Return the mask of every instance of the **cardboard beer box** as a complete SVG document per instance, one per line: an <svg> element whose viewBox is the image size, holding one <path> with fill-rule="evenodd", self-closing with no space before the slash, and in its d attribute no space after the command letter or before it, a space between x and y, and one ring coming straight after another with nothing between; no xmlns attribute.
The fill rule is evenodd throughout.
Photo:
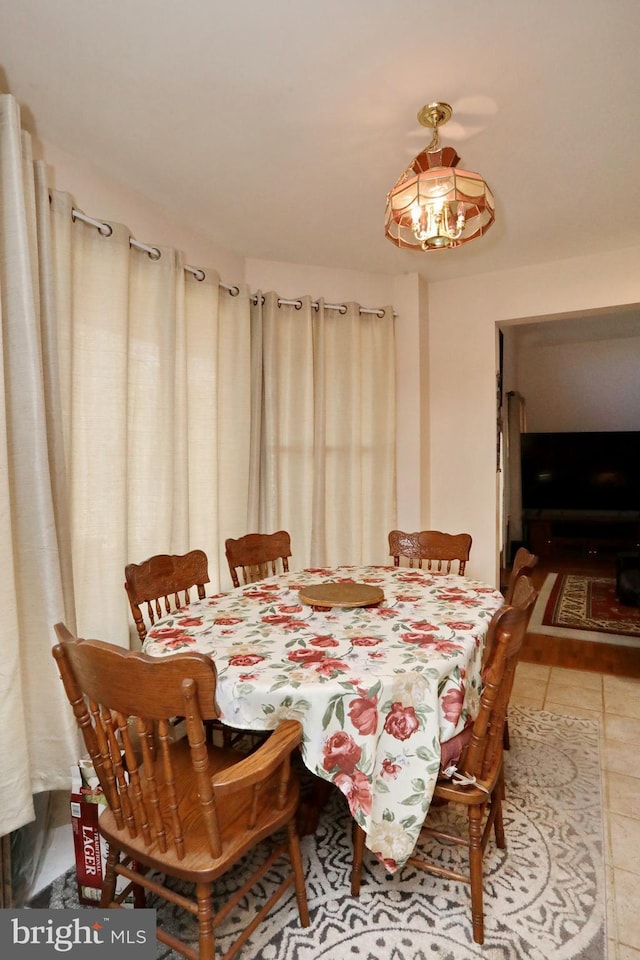
<svg viewBox="0 0 640 960"><path fill-rule="evenodd" d="M71 811L75 859L78 888L78 900L81 905L98 907L106 865L107 844L99 833L98 824L100 813L106 809L106 800L91 762L88 758L83 758L72 766ZM117 877L116 894L128 884L125 877ZM130 892L123 902L123 906L133 906L133 896Z"/></svg>

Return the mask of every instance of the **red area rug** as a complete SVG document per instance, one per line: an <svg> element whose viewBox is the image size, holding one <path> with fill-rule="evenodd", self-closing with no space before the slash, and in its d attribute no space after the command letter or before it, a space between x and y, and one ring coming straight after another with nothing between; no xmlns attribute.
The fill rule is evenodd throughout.
<svg viewBox="0 0 640 960"><path fill-rule="evenodd" d="M541 619L541 626L582 631L640 639L640 609L622 605L616 600L614 579L568 574L548 575L555 578L544 607L544 612Z"/></svg>

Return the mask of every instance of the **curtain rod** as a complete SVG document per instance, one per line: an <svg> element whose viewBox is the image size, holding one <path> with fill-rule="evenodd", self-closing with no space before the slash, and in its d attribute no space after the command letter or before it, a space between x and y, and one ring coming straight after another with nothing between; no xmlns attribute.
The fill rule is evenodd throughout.
<svg viewBox="0 0 640 960"><path fill-rule="evenodd" d="M112 236L113 230L109 223L91 217L76 208L72 208L71 215L73 220L79 220L96 228L102 236L107 237ZM156 261L161 258L162 252L158 247L147 245L130 236L129 241L130 246L141 251L146 252L151 260ZM206 272L201 268L185 265L183 269L194 276L200 282L206 279ZM304 302L300 299L289 300L291 299L278 298L277 302L278 306L291 305L300 310ZM371 314L382 318L386 312L381 308L371 308L359 307L360 314ZM229 292L231 296L237 296L240 291L237 285L228 285L219 281L219 286ZM324 304L325 309L337 310L342 314L347 313L347 306L343 304ZM312 301L311 306L318 311L320 305L318 301ZM258 296L254 294L249 298L255 305L258 301ZM261 302L264 303L264 295Z"/></svg>
<svg viewBox="0 0 640 960"><path fill-rule="evenodd" d="M292 299L278 298L277 302L278 306L287 305L291 305L296 307L296 309L301 309L303 304L303 299ZM371 308L359 307L359 314L370 314L382 317L386 314L384 308ZM346 314L348 308L346 304L335 304L325 303L323 308L338 311L342 314ZM318 301L312 301L311 305L315 310L319 310L320 304ZM250 298L253 303L257 304L258 300L258 296L254 294ZM265 297L261 294L261 302L265 303ZM394 312L393 317L397 316Z"/></svg>

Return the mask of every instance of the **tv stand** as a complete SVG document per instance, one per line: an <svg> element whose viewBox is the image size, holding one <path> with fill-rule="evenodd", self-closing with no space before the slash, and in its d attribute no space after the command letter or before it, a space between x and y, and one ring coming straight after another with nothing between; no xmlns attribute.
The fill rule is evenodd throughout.
<svg viewBox="0 0 640 960"><path fill-rule="evenodd" d="M579 552L584 555L640 549L640 512L628 511L548 510L526 510L523 515L525 537L533 553L543 558L552 557L564 551Z"/></svg>

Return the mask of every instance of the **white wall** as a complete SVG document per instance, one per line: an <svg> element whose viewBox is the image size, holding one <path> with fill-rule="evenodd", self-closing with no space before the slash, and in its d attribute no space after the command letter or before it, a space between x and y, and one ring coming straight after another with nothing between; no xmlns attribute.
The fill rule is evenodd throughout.
<svg viewBox="0 0 640 960"><path fill-rule="evenodd" d="M378 307L392 304L394 290L393 277L384 274L363 272L247 258L245 266L245 280L252 291L260 290L264 293L274 291L287 300L307 295L317 298L322 297L329 303L355 302L364 307Z"/></svg>
<svg viewBox="0 0 640 960"><path fill-rule="evenodd" d="M186 264L196 267L217 270L223 283L231 285L244 281L244 258L236 255L170 217L162 208L136 193L120 185L90 165L43 141L33 140L34 158L45 162L47 166L47 180L50 188L71 194L77 208L90 217L121 223L127 226L136 240L151 245L165 245L183 252Z"/></svg>
<svg viewBox="0 0 640 960"><path fill-rule="evenodd" d="M430 524L450 531L467 530L475 540L467 573L498 584L498 547L499 541L495 443L496 433L496 326L526 318L543 320L547 316L640 302L640 247L621 251L429 285L430 416L431 420L431 487Z"/></svg>
<svg viewBox="0 0 640 960"><path fill-rule="evenodd" d="M640 329L639 336L620 339L570 343L539 344L520 348L517 364L518 388L526 400L527 430L531 432L557 431L640 430Z"/></svg>

